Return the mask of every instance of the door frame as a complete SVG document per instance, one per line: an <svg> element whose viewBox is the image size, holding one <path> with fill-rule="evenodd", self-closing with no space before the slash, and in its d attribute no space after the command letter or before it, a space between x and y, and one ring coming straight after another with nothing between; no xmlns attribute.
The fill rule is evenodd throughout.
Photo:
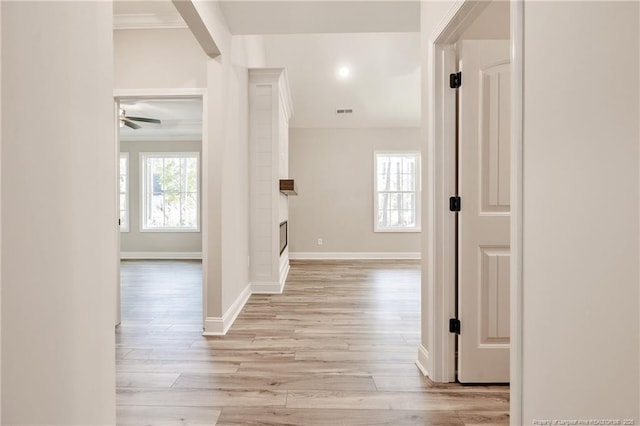
<svg viewBox="0 0 640 426"><path fill-rule="evenodd" d="M207 211L208 203L208 165L206 161L202 161L203 158L207 158L209 147L207 134L208 134L207 123L207 89L201 88L162 88L158 89L115 89L113 93L114 101L118 107L120 100L127 99L173 99L198 98L202 99L203 108L202 113L202 152L200 166L201 175L200 198L200 208L202 212ZM202 322L203 330L205 321L207 317L207 283L208 274L207 261L208 257L206 244L208 233L208 228L205 221L201 219L200 228L202 243ZM120 324L120 280L118 280L117 291L117 324ZM117 141L116 146L119 156L120 139L116 130L116 135ZM119 129L118 122L119 116L117 113L115 122ZM120 245L118 245L118 260L120 260Z"/></svg>
<svg viewBox="0 0 640 426"><path fill-rule="evenodd" d="M455 336L448 331L449 318L453 318L455 311L455 255L454 216L449 211L449 196L454 195L455 173L455 113L453 108L455 93L444 88L448 85L448 74L457 71L457 62L453 44L489 3L481 0L458 0L428 40L427 97L427 150L425 171L427 192L426 227L427 248L425 255L426 305L427 338L432 350L427 354L431 380L442 382L455 382ZM510 382L510 419L512 425L521 424L522 412L522 282L523 224L522 205L523 201L522 158L523 100L523 27L524 7L523 0L510 0L511 100L511 218L510 309L511 313ZM424 365L423 359L418 362Z"/></svg>

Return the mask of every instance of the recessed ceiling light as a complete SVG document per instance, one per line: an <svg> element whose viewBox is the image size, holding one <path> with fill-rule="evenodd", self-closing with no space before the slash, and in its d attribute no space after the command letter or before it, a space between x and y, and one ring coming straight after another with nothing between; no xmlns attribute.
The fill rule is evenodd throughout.
<svg viewBox="0 0 640 426"><path fill-rule="evenodd" d="M338 69L338 75L341 79L345 79L349 77L351 73L351 72L350 68L346 66L343 66Z"/></svg>

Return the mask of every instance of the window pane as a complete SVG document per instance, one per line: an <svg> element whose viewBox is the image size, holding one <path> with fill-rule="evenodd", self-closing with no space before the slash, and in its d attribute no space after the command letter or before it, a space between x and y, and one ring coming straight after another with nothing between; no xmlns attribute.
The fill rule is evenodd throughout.
<svg viewBox="0 0 640 426"><path fill-rule="evenodd" d="M388 227L388 215L387 213L389 209L389 193L383 193L378 195L378 220L379 226L384 227Z"/></svg>
<svg viewBox="0 0 640 426"><path fill-rule="evenodd" d="M197 227L197 211L198 213L197 204L197 193L190 193L185 195L185 199L182 208L182 214L183 226L192 227Z"/></svg>
<svg viewBox="0 0 640 426"><path fill-rule="evenodd" d="M389 204L390 200L389 193L379 193L378 196L378 208L381 210L386 210L389 208Z"/></svg>
<svg viewBox="0 0 640 426"><path fill-rule="evenodd" d="M389 194L389 208L393 210L397 210L401 208L402 195L398 193L393 193Z"/></svg>
<svg viewBox="0 0 640 426"><path fill-rule="evenodd" d="M153 195L151 198L150 207L149 205L150 211L148 217L149 222L147 225L150 227L160 227L164 226L164 197L161 195Z"/></svg>
<svg viewBox="0 0 640 426"><path fill-rule="evenodd" d="M416 156L414 155L410 155L403 158L402 168L402 172L405 173L411 174L415 174L416 168Z"/></svg>
<svg viewBox="0 0 640 426"><path fill-rule="evenodd" d="M386 191L390 189L390 167L389 158L386 156L378 155L376 159L377 165L377 191Z"/></svg>
<svg viewBox="0 0 640 426"><path fill-rule="evenodd" d="M389 168L389 157L384 155L378 154L376 158L377 165L376 163L376 165L378 173L382 173L383 170L388 170Z"/></svg>
<svg viewBox="0 0 640 426"><path fill-rule="evenodd" d="M416 225L415 222L415 212L411 210L412 211L403 210L402 213L402 225L406 227L413 227Z"/></svg>
<svg viewBox="0 0 640 426"><path fill-rule="evenodd" d="M390 210L389 213L389 227L398 227L400 224L400 214L398 210Z"/></svg>
<svg viewBox="0 0 640 426"><path fill-rule="evenodd" d="M377 177L377 191L388 191L390 188L390 179L389 181L390 176L387 172L386 174L378 174Z"/></svg>
<svg viewBox="0 0 640 426"><path fill-rule="evenodd" d="M393 175L398 175L402 170L401 165L402 167L402 158L404 157L398 156L393 156L389 158L390 162L390 173Z"/></svg>
<svg viewBox="0 0 640 426"><path fill-rule="evenodd" d="M405 210L414 210L415 208L415 194L403 194L402 199L402 209Z"/></svg>
<svg viewBox="0 0 640 426"><path fill-rule="evenodd" d="M152 195L161 195L163 192L163 188L162 184L163 178L163 158L149 158L147 163L148 171L150 177L150 181L152 186Z"/></svg>
<svg viewBox="0 0 640 426"><path fill-rule="evenodd" d="M163 158L158 158L152 157L147 159L147 166L150 173L154 174L158 174L162 175L163 170L164 166L164 162Z"/></svg>
<svg viewBox="0 0 640 426"><path fill-rule="evenodd" d="M402 210L403 202L403 195L399 193L382 193L378 195L378 225L382 227L397 227L401 225L401 219L400 210Z"/></svg>
<svg viewBox="0 0 640 426"><path fill-rule="evenodd" d="M181 188L181 174L182 170L180 158L165 158L164 171L162 187L165 192L179 193Z"/></svg>
<svg viewBox="0 0 640 426"><path fill-rule="evenodd" d="M401 179L401 175L398 173L392 173L390 177L389 182L390 182L388 190L393 191L400 191L401 189L401 184L402 180Z"/></svg>
<svg viewBox="0 0 640 426"><path fill-rule="evenodd" d="M119 179L120 187L120 192L122 193L126 193L127 191L127 176L121 174Z"/></svg>
<svg viewBox="0 0 640 426"><path fill-rule="evenodd" d="M402 177L402 190L405 191L414 191L415 189L415 178L413 174L403 174Z"/></svg>
<svg viewBox="0 0 640 426"><path fill-rule="evenodd" d="M387 219L386 210L378 210L378 218L377 223L378 221L378 227L379 227L383 228L388 226L387 221Z"/></svg>
<svg viewBox="0 0 640 426"><path fill-rule="evenodd" d="M168 193L165 194L164 215L164 219L165 221L164 226L169 227L181 227L181 216L180 218L181 211L180 200L181 194Z"/></svg>
<svg viewBox="0 0 640 426"><path fill-rule="evenodd" d="M186 185L184 189L186 192L198 194L198 158L186 158L186 164L187 169L186 172Z"/></svg>

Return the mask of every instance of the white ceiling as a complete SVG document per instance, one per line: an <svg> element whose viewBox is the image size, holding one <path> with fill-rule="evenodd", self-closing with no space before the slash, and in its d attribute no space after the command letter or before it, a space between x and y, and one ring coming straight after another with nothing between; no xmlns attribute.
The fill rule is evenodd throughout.
<svg viewBox="0 0 640 426"><path fill-rule="evenodd" d="M377 127L411 127L420 125L421 111L420 80L420 33L365 33L361 34L317 34L265 36L266 59L270 67L287 67L294 107L294 116L291 122L292 127L320 128ZM348 66L352 74L346 79L340 79L336 73L343 66ZM354 112L350 115L336 115L335 108L353 108Z"/></svg>
<svg viewBox="0 0 640 426"><path fill-rule="evenodd" d="M202 140L202 99L128 99L120 101L120 107L126 111L126 115L129 116L161 119L161 124L137 122L141 127L140 129L132 129L126 126L120 128L120 137L121 141L151 140L155 141L180 140Z"/></svg>
<svg viewBox="0 0 640 426"><path fill-rule="evenodd" d="M333 0L315 1L311 0L265 1L228 0L219 2L231 32L236 35L245 34L292 34L325 33L382 32L420 32L420 2L415 0L369 1L358 0L354 1L339 1Z"/></svg>

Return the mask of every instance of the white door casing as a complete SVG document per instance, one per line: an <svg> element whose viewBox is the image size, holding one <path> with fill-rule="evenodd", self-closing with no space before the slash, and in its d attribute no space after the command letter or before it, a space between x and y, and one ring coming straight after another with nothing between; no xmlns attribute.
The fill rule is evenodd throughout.
<svg viewBox="0 0 640 426"><path fill-rule="evenodd" d="M117 190L115 195L116 199L117 212L120 213L120 181L119 183L120 175L120 140L119 129L120 103L119 99L114 98L114 123L115 151L116 163L118 166L116 172L116 176L118 177ZM118 253L116 270L117 270L116 310L115 315L115 326L121 325L121 282L120 259L120 249L121 245L120 238L120 228L119 217L118 219L118 226L115 228ZM129 175L127 173L127 179L129 179Z"/></svg>
<svg viewBox="0 0 640 426"><path fill-rule="evenodd" d="M175 99L202 98L202 152L200 168L202 184L200 209L203 213L209 210L209 194L208 187L211 181L208 176L211 168L207 159L211 148L208 137L208 110L209 112L207 89L199 88L154 88L150 89L118 89L114 90L115 111L114 120L116 139L116 155L118 160L120 153L119 130L119 109L120 101L126 99ZM209 311L209 306L208 302L210 269L209 264L209 251L208 244L210 232L207 225L201 222L202 250L202 273L203 327ZM118 278L118 286L117 326L120 322L120 278ZM118 244L118 266L121 258L120 244ZM116 193L117 201L119 208L119 194ZM118 235L120 239L119 227L116 227Z"/></svg>
<svg viewBox="0 0 640 426"><path fill-rule="evenodd" d="M463 383L488 383L509 382L510 297L510 83L509 42L498 40L470 40L459 43L460 65L462 80L459 95L459 193L462 207L459 214L458 277L458 314L462 331L458 337L458 380Z"/></svg>

